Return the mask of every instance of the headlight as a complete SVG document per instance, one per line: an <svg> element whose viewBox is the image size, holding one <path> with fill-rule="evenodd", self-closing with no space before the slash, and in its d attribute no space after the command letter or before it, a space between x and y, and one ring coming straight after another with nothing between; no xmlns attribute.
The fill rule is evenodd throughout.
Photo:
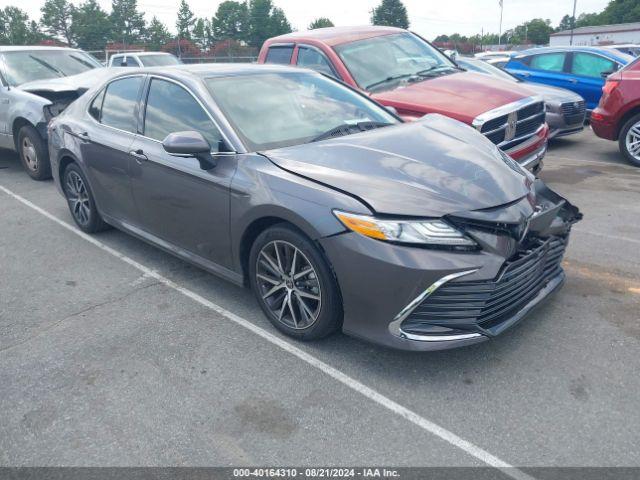
<svg viewBox="0 0 640 480"><path fill-rule="evenodd" d="M477 245L474 241L447 223L441 220L425 220L421 221L403 220L388 220L366 215L360 215L334 210L334 214L348 229L368 237L380 240L399 243L455 247L476 247Z"/></svg>

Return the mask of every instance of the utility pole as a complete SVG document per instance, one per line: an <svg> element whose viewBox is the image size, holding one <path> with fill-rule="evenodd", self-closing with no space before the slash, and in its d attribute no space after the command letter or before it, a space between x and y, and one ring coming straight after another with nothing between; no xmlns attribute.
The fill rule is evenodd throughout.
<svg viewBox="0 0 640 480"><path fill-rule="evenodd" d="M574 0L573 13L573 15L571 21L571 27L570 42L570 46L574 45L573 44L573 40L574 32L576 17L576 8L577 0Z"/></svg>
<svg viewBox="0 0 640 480"><path fill-rule="evenodd" d="M498 45L500 48L501 44L502 27L503 15L503 0L499 0L500 10L500 15L499 32Z"/></svg>

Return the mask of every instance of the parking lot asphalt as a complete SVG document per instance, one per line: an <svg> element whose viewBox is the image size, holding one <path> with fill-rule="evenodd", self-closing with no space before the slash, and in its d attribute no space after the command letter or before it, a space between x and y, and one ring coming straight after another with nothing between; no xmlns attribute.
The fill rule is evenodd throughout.
<svg viewBox="0 0 640 480"><path fill-rule="evenodd" d="M472 455L474 447L516 466L639 466L640 388L640 170L625 164L613 142L598 140L591 131L552 143L541 177L580 208L586 217L574 230L565 263L568 280L561 291L518 326L495 340L459 350L420 354L388 350L338 334L319 342L301 344L276 334L249 293L114 229L97 235L95 245L42 214L73 224L65 202L51 182L32 182L23 171L15 154L0 150L0 185L25 201L0 190L0 465L347 465L460 466L483 465L481 455ZM295 345L298 350L435 425L422 428L405 415L277 344ZM207 306L208 302L273 335L275 343Z"/></svg>

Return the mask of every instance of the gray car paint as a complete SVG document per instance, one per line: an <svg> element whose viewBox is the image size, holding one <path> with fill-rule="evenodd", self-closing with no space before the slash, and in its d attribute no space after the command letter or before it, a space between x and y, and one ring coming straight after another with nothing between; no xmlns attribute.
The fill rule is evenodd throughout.
<svg viewBox="0 0 640 480"><path fill-rule="evenodd" d="M289 66L211 65L130 71L113 78L142 74L163 77L182 84L202 102L235 153L214 154L219 164L213 170L201 170L196 159L172 157L156 148L145 162L128 155L134 145L150 146L140 133L123 137L123 132L97 124L87 112L89 103L103 85L95 87L50 123L50 149L54 178L61 193L60 176L66 162L75 161L84 172L96 199L97 207L107 222L207 270L239 284L247 284L246 260L251 239L272 223L285 221L294 225L320 246L335 272L344 304L343 331L386 346L414 350L434 350L487 340L486 336L463 341L431 342L409 340L390 332L390 325L400 310L432 283L450 273L474 269L468 280L494 279L513 252L515 243L495 240L480 231L475 238L484 246L481 251L463 252L433 250L381 242L346 230L333 214L334 209L363 214L382 213L402 217L449 216L519 221L531 214L536 204L562 205L563 200L548 191L533 176L502 155L485 137L463 124L437 115L422 121L326 141L263 152L248 152L214 103L203 84L202 76L289 70ZM100 176L106 173L123 194L117 200L105 193ZM560 277L522 311L532 308L562 283ZM108 145L99 155L85 146L96 141ZM568 231L572 218L559 219L560 227ZM511 318L510 324L519 321L522 315Z"/></svg>

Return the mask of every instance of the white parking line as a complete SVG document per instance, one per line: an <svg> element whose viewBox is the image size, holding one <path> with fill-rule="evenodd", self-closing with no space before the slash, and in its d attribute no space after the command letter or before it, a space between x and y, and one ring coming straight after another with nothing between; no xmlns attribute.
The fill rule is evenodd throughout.
<svg viewBox="0 0 640 480"><path fill-rule="evenodd" d="M156 271L138 262L79 230L74 226L60 219L23 197L0 185L0 190L30 208L102 250L119 259L168 287L182 294L242 327L256 334L274 345L291 354L388 410L402 417L426 431L433 434L484 463L501 471L506 475L517 480L534 480L531 476L475 445L413 411L401 405L382 394L283 339L278 337L199 295L165 277Z"/></svg>

